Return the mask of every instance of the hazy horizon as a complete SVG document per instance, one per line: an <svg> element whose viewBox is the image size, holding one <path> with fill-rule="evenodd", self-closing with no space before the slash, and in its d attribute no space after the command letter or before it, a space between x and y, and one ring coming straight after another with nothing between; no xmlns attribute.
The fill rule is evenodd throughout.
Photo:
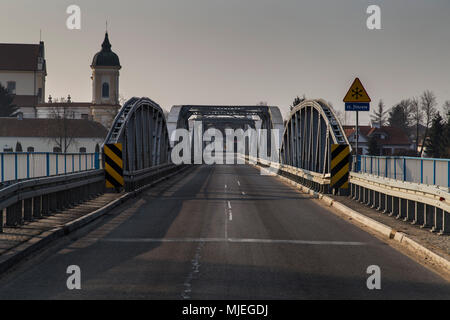
<svg viewBox="0 0 450 320"><path fill-rule="evenodd" d="M346 0L298 1L238 0L142 1L135 0L126 2L113 0L85 1L41 1L22 0L1 4L0 43L39 43L39 29L46 47L47 71L46 100L49 94L56 98L71 95L73 101L91 101L91 64L94 54L99 51L104 36L106 19L113 51L119 55L121 63L120 92L124 97L147 96L167 110L177 104L214 104L247 105L263 101L280 107L284 117L295 96L305 94L309 98L322 98L333 103L336 110L344 110L343 97L356 75L361 79L372 99L373 109L381 98L389 108L402 99L420 95L426 89L432 90L437 96L439 109L450 96L449 60L450 44L450 0L426 1L422 0L368 1ZM381 5L382 30L367 30L366 25L366 8L371 4ZM80 5L82 14L81 30L67 30L66 25L66 8L72 4ZM367 123L369 118L368 113L361 115L361 124ZM353 124L353 114L348 114L348 123Z"/></svg>

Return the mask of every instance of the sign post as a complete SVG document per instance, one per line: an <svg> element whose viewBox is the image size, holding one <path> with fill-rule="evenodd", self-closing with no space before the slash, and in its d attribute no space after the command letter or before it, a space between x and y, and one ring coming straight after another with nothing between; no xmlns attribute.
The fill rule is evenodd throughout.
<svg viewBox="0 0 450 320"><path fill-rule="evenodd" d="M359 111L370 111L370 105L371 99L367 93L359 78L356 78L350 88L343 100L345 104L345 111L356 111L356 131L355 135L356 141L356 151L355 151L357 162L359 153L358 151L359 145Z"/></svg>

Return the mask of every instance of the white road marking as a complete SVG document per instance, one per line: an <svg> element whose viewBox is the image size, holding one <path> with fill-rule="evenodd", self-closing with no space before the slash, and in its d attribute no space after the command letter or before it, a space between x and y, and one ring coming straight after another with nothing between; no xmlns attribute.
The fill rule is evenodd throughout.
<svg viewBox="0 0 450 320"><path fill-rule="evenodd" d="M200 260L201 256L200 254L202 249L204 245L204 242L200 242L196 249L196 253L192 261L191 260L192 265L191 270L183 284L184 288L183 293L182 291L181 296L184 300L189 299L190 299L191 287L191 283L192 281L200 271Z"/></svg>
<svg viewBox="0 0 450 320"><path fill-rule="evenodd" d="M225 183L225 189L227 189L227 185Z"/></svg>
<svg viewBox="0 0 450 320"><path fill-rule="evenodd" d="M232 211L230 209L229 214L229 220L232 221L233 219Z"/></svg>
<svg viewBox="0 0 450 320"><path fill-rule="evenodd" d="M230 201L228 201L228 209L232 210L230 209L232 209Z"/></svg>
<svg viewBox="0 0 450 320"><path fill-rule="evenodd" d="M237 182L240 187L241 185L239 179Z"/></svg>
<svg viewBox="0 0 450 320"><path fill-rule="evenodd" d="M225 239L228 239L228 215L226 207L225 210Z"/></svg>
<svg viewBox="0 0 450 320"><path fill-rule="evenodd" d="M107 238L95 239L102 242L132 243L203 243L224 243L228 242L235 243L243 243L266 244L281 244L304 245L322 245L345 246L364 246L368 244L363 242L339 241L324 241L302 240L271 239L262 239L230 238L224 237L226 238Z"/></svg>

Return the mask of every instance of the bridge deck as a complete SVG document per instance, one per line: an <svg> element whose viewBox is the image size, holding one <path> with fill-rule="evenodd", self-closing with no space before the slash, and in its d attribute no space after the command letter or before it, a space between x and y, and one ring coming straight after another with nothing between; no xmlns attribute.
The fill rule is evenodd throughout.
<svg viewBox="0 0 450 320"><path fill-rule="evenodd" d="M246 165L236 166L197 166L196 167L147 191L134 201L125 204L87 228L58 241L39 256L34 258L0 280L0 298L66 298L245 299L361 298L450 298L450 287L438 276L376 238L330 212L308 196L300 193L276 178L260 175L258 170ZM66 289L66 267L74 264L79 265L82 273L82 290L74 292ZM382 273L382 290L369 291L366 286L366 268L374 264L380 266Z"/></svg>

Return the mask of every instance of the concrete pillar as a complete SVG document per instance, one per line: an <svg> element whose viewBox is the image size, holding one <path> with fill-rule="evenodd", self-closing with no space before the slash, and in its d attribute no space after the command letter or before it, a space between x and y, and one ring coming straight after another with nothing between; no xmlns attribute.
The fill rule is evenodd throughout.
<svg viewBox="0 0 450 320"><path fill-rule="evenodd" d="M386 193L385 204L385 208L383 212L383 213L388 214L390 214L392 211L392 197L387 194Z"/></svg>
<svg viewBox="0 0 450 320"><path fill-rule="evenodd" d="M415 204L415 217L413 222L412 223L412 224L417 225L422 225L424 222L424 204L420 203L416 201Z"/></svg>
<svg viewBox="0 0 450 320"><path fill-rule="evenodd" d="M399 205L398 216L397 214L396 219L402 219L406 217L407 215L407 201L408 200L399 198Z"/></svg>
<svg viewBox="0 0 450 320"><path fill-rule="evenodd" d="M432 228L431 232L439 232L442 230L443 214L443 209L442 209L435 207L434 210L434 224Z"/></svg>
<svg viewBox="0 0 450 320"><path fill-rule="evenodd" d="M450 212L444 211L443 210L442 217L442 229L440 233L438 233L442 235L446 235L450 234Z"/></svg>
<svg viewBox="0 0 450 320"><path fill-rule="evenodd" d="M433 212L434 207L433 207L429 205L425 204L424 211L424 219L423 223L421 227L424 228L431 228L433 225L434 212Z"/></svg>
<svg viewBox="0 0 450 320"><path fill-rule="evenodd" d="M21 224L22 223L21 219L22 211L22 201L20 201L6 208L6 226L11 227L15 227Z"/></svg>
<svg viewBox="0 0 450 320"><path fill-rule="evenodd" d="M4 209L0 209L0 233L3 233L4 217Z"/></svg>
<svg viewBox="0 0 450 320"><path fill-rule="evenodd" d="M408 202L406 203L407 209L406 216L404 219L405 222L410 221L408 222L412 222L414 220L415 212L415 202L411 200L405 200Z"/></svg>
<svg viewBox="0 0 450 320"><path fill-rule="evenodd" d="M32 221L33 217L33 198L29 198L29 199L24 200L23 207L23 212L24 221Z"/></svg>
<svg viewBox="0 0 450 320"><path fill-rule="evenodd" d="M399 198L392 196L391 197L391 202L392 202L391 206L391 210L389 214L389 216L394 216L398 215L399 209Z"/></svg>
<svg viewBox="0 0 450 320"><path fill-rule="evenodd" d="M42 202L41 200L41 196L38 196L33 198L33 218L41 218L42 216L42 210L41 206Z"/></svg>
<svg viewBox="0 0 450 320"><path fill-rule="evenodd" d="M42 216L46 216L50 215L50 210L49 195L43 195L41 199L42 202L41 211Z"/></svg>

